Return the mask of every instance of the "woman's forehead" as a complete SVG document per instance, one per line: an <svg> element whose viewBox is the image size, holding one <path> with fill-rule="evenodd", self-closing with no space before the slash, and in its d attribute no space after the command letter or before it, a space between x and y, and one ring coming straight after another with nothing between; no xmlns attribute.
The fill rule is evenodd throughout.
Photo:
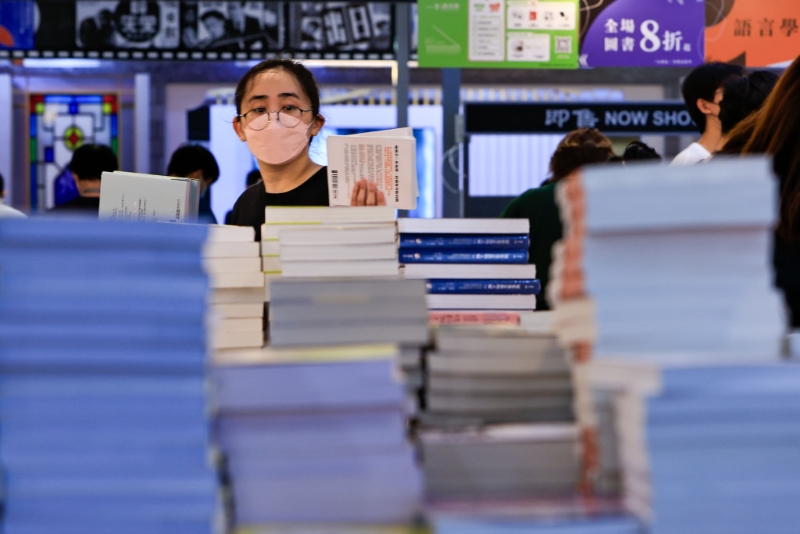
<svg viewBox="0 0 800 534"><path fill-rule="evenodd" d="M258 74L253 80L243 100L247 101L255 96L259 96L273 98L283 94L295 94L304 100L309 100L302 87L294 75L281 69L272 69Z"/></svg>

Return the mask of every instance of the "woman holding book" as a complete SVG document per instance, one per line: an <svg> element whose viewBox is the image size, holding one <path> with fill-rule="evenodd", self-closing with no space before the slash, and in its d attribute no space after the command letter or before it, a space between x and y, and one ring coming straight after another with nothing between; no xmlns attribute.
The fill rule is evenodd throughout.
<svg viewBox="0 0 800 534"><path fill-rule="evenodd" d="M262 181L245 190L234 205L230 224L255 227L258 235L265 220L265 206L329 206L327 168L317 164L310 159L308 151L312 138L318 134L324 125L325 119L320 113L320 99L318 87L311 72L304 66L293 61L280 59L261 62L247 72L239 82L235 92L236 116L233 123L234 130L241 141L246 142L253 156L257 159ZM351 200L352 206L385 205L383 193L376 190L373 184L364 180L355 186Z"/></svg>

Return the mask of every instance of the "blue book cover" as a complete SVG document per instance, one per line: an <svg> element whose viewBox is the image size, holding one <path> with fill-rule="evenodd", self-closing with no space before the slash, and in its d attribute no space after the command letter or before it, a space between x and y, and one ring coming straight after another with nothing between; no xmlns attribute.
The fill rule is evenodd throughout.
<svg viewBox="0 0 800 534"><path fill-rule="evenodd" d="M427 281L427 290L429 294L493 294L536 295L540 293L540 281L535 279L432 279Z"/></svg>
<svg viewBox="0 0 800 534"><path fill-rule="evenodd" d="M529 245L529 236L525 234L518 235L486 234L400 234L399 241L400 249L416 248L423 249L458 249L462 250L469 249L480 250L491 249L527 249Z"/></svg>
<svg viewBox="0 0 800 534"><path fill-rule="evenodd" d="M399 263L446 263L469 264L526 264L528 260L528 250L499 250L478 252L470 250L452 250L440 251L420 249L407 249L399 251Z"/></svg>

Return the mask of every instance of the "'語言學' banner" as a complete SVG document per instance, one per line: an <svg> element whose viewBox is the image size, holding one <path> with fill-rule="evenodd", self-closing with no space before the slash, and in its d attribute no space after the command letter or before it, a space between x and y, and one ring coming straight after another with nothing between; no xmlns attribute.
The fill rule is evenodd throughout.
<svg viewBox="0 0 800 534"><path fill-rule="evenodd" d="M800 55L800 2L794 0L707 0L706 9L706 60L711 61L731 61L751 67L776 66L790 62Z"/></svg>
<svg viewBox="0 0 800 534"><path fill-rule="evenodd" d="M553 0L541 1L519 0L418 0L419 29L418 56L420 67L484 68L557 68L574 69L578 67L579 26L578 5L580 0Z"/></svg>
<svg viewBox="0 0 800 534"><path fill-rule="evenodd" d="M581 67L647 67L670 66L694 66L704 63L704 21L705 5L703 0L606 0L581 6Z"/></svg>

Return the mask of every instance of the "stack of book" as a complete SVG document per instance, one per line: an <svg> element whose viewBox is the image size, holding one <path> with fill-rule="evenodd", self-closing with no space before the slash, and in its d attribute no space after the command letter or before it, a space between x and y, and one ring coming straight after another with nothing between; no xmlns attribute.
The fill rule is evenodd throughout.
<svg viewBox="0 0 800 534"><path fill-rule="evenodd" d="M396 278L398 274L395 209L385 206L363 207L295 207L271 206L266 208L265 223L261 228L262 254L263 269L269 278L286 277L290 278L325 277L347 278L358 277L387 277Z"/></svg>
<svg viewBox="0 0 800 534"><path fill-rule="evenodd" d="M208 286L202 267L201 248L207 234L204 227L177 225L145 225L91 221L38 220L0 220L0 417L3 426L0 438L0 460L4 473L3 531L10 534L27 532L92 533L212 533L219 519L217 476L210 462L209 431L205 393L205 305Z"/></svg>
<svg viewBox="0 0 800 534"><path fill-rule="evenodd" d="M700 167L631 166L624 168L597 167L561 184L558 195L565 224L565 240L558 248L553 267L553 297L563 305L555 310L572 334L593 343L596 356L626 354L674 362L677 357L689 361L718 355L722 361L776 359L784 329L783 304L772 283L771 242L776 219L777 182L766 158L737 159L733 161L715 161Z"/></svg>
<svg viewBox="0 0 800 534"><path fill-rule="evenodd" d="M800 423L800 368L792 364L723 365L687 367L666 367L656 364L634 364L604 360L593 364L595 385L616 388L617 433L627 507L650 524L650 531L656 533L688 533L723 532L737 534L756 532L792 533L800 520L800 512L794 504L800 496L797 480L800 475L800 461L797 454Z"/></svg>
<svg viewBox="0 0 800 534"><path fill-rule="evenodd" d="M215 397L217 401L217 438L226 457L233 495L235 524L241 528L260 526L268 532L305 524L313 533L320 524L328 525L323 530L350 532L341 525L363 524L386 525L410 525L419 513L422 488L413 448L407 441L403 387L392 377L398 352L392 344L310 348L265 348L258 354L252 352L238 360L228 356L215 370Z"/></svg>
<svg viewBox="0 0 800 534"><path fill-rule="evenodd" d="M264 344L265 284L265 277L261 269L261 259L259 255L259 244L255 239L255 230L249 227L209 225L208 238L203 249L203 266L208 274L211 291L209 298L209 334L211 348L215 350L250 348L259 348Z"/></svg>
<svg viewBox="0 0 800 534"><path fill-rule="evenodd" d="M435 330L435 349L427 352L423 402L419 433L425 477L426 493L430 500L488 499L493 500L568 496L574 494L581 477L581 452L579 428L575 423L573 407L575 383L565 351L558 346L554 335L533 333L520 329L489 327L480 328L442 327Z"/></svg>
<svg viewBox="0 0 800 534"><path fill-rule="evenodd" d="M297 280L283 279L272 282L270 310L270 344L275 347L381 343L393 343L404 346L422 346L428 343L428 332L425 302L425 286L421 281L397 280L344 279L338 280Z"/></svg>
<svg viewBox="0 0 800 534"><path fill-rule="evenodd" d="M565 350L558 346L556 336L530 333L520 329L496 328L467 328L443 327L436 330L436 348L427 352L427 369L425 393L425 413L432 419L449 421L462 420L466 423L479 424L531 421L573 421L573 385L570 365Z"/></svg>
<svg viewBox="0 0 800 534"><path fill-rule="evenodd" d="M407 391L409 414L418 412L419 395L422 384L422 354L429 341L425 302L425 287L423 281L358 279L298 280L283 279L272 282L269 331L270 344L275 347L304 345L313 346L372 343L396 343L400 348L399 365Z"/></svg>
<svg viewBox="0 0 800 534"><path fill-rule="evenodd" d="M512 514L488 514L483 517L479 514L437 514L432 521L436 534L642 534L642 524L634 518L624 516L612 510L611 513L602 513L597 510L596 505L588 504L581 507L565 507L551 504L533 514L528 509Z"/></svg>
<svg viewBox="0 0 800 534"><path fill-rule="evenodd" d="M540 285L536 278L536 265L528 265L529 225L528 219L399 219L398 223L399 241L399 257L402 275L408 279L426 279L428 286L428 308L434 310L534 310Z"/></svg>

